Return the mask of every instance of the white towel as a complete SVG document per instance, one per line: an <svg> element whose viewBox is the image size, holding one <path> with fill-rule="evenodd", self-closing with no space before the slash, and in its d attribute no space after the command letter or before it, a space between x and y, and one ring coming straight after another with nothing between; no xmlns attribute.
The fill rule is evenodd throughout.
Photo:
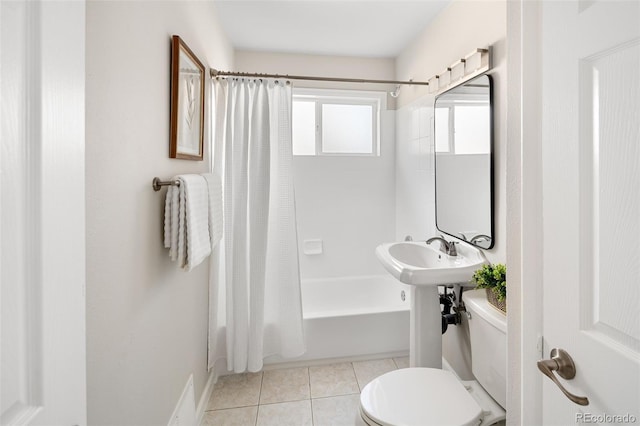
<svg viewBox="0 0 640 426"><path fill-rule="evenodd" d="M167 192L165 203L165 219L164 242L165 247L169 248L169 255L172 260L177 260L180 267L189 271L202 262L211 252L211 247L209 229L209 190L206 179L200 175L180 175L173 178L180 181L180 186L171 186Z"/></svg>
<svg viewBox="0 0 640 426"><path fill-rule="evenodd" d="M209 233L209 191L206 180L200 175L183 175L181 178L181 189L184 189L185 215L185 225L184 234L186 237L185 245L186 249L186 260L184 263L183 268L189 271L203 261L211 252L211 247Z"/></svg>
<svg viewBox="0 0 640 426"><path fill-rule="evenodd" d="M223 231L223 207L222 184L220 176L216 173L212 173L203 175L207 183L209 192L209 223L210 241L212 249L218 244L222 237Z"/></svg>
<svg viewBox="0 0 640 426"><path fill-rule="evenodd" d="M169 248L169 254L172 261L177 260L178 246L179 216L179 212L180 186L169 186L167 191L165 203L164 242L165 248ZM178 180L177 175L171 179L173 181Z"/></svg>

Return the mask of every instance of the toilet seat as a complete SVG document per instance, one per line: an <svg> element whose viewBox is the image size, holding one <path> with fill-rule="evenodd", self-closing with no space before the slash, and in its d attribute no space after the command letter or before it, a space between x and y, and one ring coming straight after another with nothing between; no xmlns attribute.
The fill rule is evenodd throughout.
<svg viewBox="0 0 640 426"><path fill-rule="evenodd" d="M370 424L384 426L454 426L479 425L482 413L482 409L456 377L449 371L432 368L408 368L393 371L378 377L364 387L361 393L360 408L363 419Z"/></svg>

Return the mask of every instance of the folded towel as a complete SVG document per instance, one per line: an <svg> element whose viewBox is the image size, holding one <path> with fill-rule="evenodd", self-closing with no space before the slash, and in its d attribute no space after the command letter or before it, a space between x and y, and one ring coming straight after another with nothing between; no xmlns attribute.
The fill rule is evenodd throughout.
<svg viewBox="0 0 640 426"><path fill-rule="evenodd" d="M170 259L178 261L179 266L189 271L202 262L211 252L211 248L209 228L209 190L206 179L200 175L179 175L172 179L181 181L179 186L172 186L168 189L165 202L165 217L164 244L169 250Z"/></svg>
<svg viewBox="0 0 640 426"><path fill-rule="evenodd" d="M177 260L178 254L179 213L180 187L178 186L169 186L167 192L165 202L164 242L165 248L169 248L169 254L172 261ZM178 176L172 178L173 181L177 180Z"/></svg>
<svg viewBox="0 0 640 426"><path fill-rule="evenodd" d="M212 249L214 248L221 239L223 231L223 208L222 185L220 176L216 173L212 173L203 175L207 183L209 192L209 223L210 241Z"/></svg>
<svg viewBox="0 0 640 426"><path fill-rule="evenodd" d="M188 271L202 262L211 252L211 246L209 234L209 191L206 180L200 175L183 175L181 178L181 188L184 189L185 213L185 225L184 234L186 238L185 246L186 248L186 260L182 267Z"/></svg>

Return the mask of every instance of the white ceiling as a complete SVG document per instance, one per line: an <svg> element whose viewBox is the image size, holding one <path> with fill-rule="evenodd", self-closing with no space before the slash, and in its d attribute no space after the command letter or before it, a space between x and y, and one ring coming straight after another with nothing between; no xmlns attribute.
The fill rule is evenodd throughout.
<svg viewBox="0 0 640 426"><path fill-rule="evenodd" d="M368 57L396 57L429 23L451 0L341 0L292 0L284 1L262 0L214 0L223 28L235 49L276 52Z"/></svg>

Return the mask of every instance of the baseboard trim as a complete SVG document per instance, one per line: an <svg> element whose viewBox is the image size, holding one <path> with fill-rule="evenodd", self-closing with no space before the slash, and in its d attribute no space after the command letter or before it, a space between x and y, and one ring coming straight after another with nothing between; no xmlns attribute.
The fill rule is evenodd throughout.
<svg viewBox="0 0 640 426"><path fill-rule="evenodd" d="M193 374L191 374L172 414L169 421L168 426L173 426L186 425L194 423L196 419L195 412L195 400L193 378Z"/></svg>
<svg viewBox="0 0 640 426"><path fill-rule="evenodd" d="M201 425L205 415L209 400L213 392L214 386L217 380L215 369L211 369L207 382L203 391L196 410L196 425Z"/></svg>

